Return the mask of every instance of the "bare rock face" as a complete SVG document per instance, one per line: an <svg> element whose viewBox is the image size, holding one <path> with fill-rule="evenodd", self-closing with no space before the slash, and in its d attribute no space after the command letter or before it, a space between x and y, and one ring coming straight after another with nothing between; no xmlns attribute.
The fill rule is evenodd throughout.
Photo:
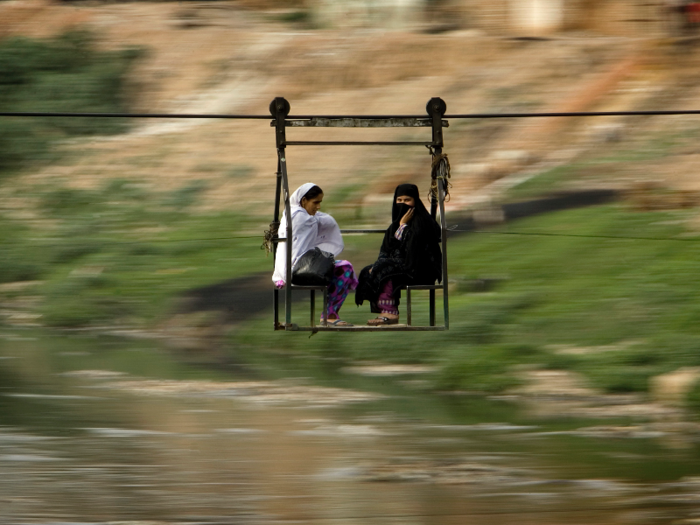
<svg viewBox="0 0 700 525"><path fill-rule="evenodd" d="M511 25L528 35L541 35L553 32L561 28L564 12L562 0L530 0L528 1L510 2L510 6L513 11L513 16L511 21Z"/></svg>
<svg viewBox="0 0 700 525"><path fill-rule="evenodd" d="M650 381L650 393L653 399L660 403L677 406L683 405L689 392L700 378L700 367L685 367L668 373L653 377Z"/></svg>

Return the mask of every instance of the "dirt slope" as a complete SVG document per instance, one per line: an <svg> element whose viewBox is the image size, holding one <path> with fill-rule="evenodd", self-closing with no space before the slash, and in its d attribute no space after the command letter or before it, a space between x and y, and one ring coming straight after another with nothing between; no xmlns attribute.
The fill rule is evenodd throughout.
<svg viewBox="0 0 700 525"><path fill-rule="evenodd" d="M355 29L346 31L308 30L275 20L273 14L241 9L236 2L197 2L65 3L42 0L0 3L1 35L47 36L75 26L90 26L100 37L103 46L113 48L130 45L144 46L149 52L133 72L134 111L253 114L266 114L271 99L283 95L292 103L292 113L353 114L421 114L429 97L440 96L448 103L448 113L641 109L700 106L696 53L691 48L680 53L654 40L572 34L545 41L510 40L473 31L428 34ZM99 185L114 177L132 178L159 189L181 187L193 180L204 180L209 188L203 209L241 208L255 214L270 215L276 164L273 135L267 121L150 121L138 122L131 133L117 137L91 139L64 146L85 153L19 178L11 191L25 194L35 185L57 182L83 187ZM572 119L488 120L452 120L444 138L453 168L452 210L467 207L523 176L602 148L611 131L628 141L656 129L682 130L696 125L693 118L654 120L609 118L592 122ZM409 180L427 186L429 155L419 148L307 148L290 149L288 156L292 186L315 180L328 191L355 192L355 205L380 206L397 182ZM688 188L699 188L697 150L675 158L655 161L653 177ZM425 136L427 130L291 130L292 138L348 137L406 139ZM621 185L645 174L621 174Z"/></svg>

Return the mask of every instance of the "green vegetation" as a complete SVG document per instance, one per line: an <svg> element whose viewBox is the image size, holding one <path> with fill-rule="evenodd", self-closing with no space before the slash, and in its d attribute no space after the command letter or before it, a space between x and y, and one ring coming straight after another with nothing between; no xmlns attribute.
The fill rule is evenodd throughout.
<svg viewBox="0 0 700 525"><path fill-rule="evenodd" d="M275 14L271 17L277 21L282 23L289 24L305 29L318 29L318 22L315 18L312 10L308 8L299 7L301 8L288 8L279 14Z"/></svg>
<svg viewBox="0 0 700 525"><path fill-rule="evenodd" d="M306 9L299 9L297 10L293 10L286 12L278 17L280 21L284 22L297 23L308 23L311 19L311 12Z"/></svg>
<svg viewBox="0 0 700 525"><path fill-rule="evenodd" d="M48 189L40 200L40 213L52 226L37 232L8 219L3 220L0 282L41 279L47 281L36 290L44 296L41 308L45 325L66 327L108 323L142 325L167 314L174 295L191 288L254 272L260 265L260 235L244 233L252 229L261 230L258 225L251 226L250 219L231 213L192 215L189 208L197 199L197 190L190 185L169 192L150 193L133 181L115 180L96 190L82 190L59 187Z"/></svg>
<svg viewBox="0 0 700 525"><path fill-rule="evenodd" d="M686 398L686 402L689 409L696 413L700 413L700 383L696 383L692 389L688 393Z"/></svg>
<svg viewBox="0 0 700 525"><path fill-rule="evenodd" d="M49 40L37 40L19 37L5 39L0 42L0 111L23 112L96 112L113 113L124 112L127 106L127 92L125 88L125 75L130 65L142 52L137 49L129 49L118 52L97 51L91 34L85 31L73 31ZM53 141L74 136L117 133L124 130L127 123L120 119L64 118L37 117L33 118L0 118L0 174L19 169L32 162L41 162L52 158L50 146Z"/></svg>
<svg viewBox="0 0 700 525"><path fill-rule="evenodd" d="M484 233L453 237L450 242L450 272L459 289L451 295L451 328L450 332L340 335L319 333L309 340L308 334L270 333L268 318L251 324L248 330L234 334L234 341L253 348L347 358L405 362L428 362L440 365L441 371L435 379L437 387L495 392L519 384L521 369L569 369L586 375L593 385L609 392L645 391L649 377L684 366L700 366L700 325L696 322L700 309L700 274L695 270L700 254L700 238L684 236L685 229L679 222L692 216L692 211L635 213L620 205L566 211L516 222ZM467 280L486 277L498 277L501 284L491 293L467 293ZM344 307L343 318L361 323L369 317L368 307L357 311L350 303ZM301 304L297 309L300 322L307 315Z"/></svg>

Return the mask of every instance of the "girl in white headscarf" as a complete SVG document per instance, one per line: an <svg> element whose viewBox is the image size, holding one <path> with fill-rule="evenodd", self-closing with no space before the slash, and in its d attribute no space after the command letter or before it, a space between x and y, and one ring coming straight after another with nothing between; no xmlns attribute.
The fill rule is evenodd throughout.
<svg viewBox="0 0 700 525"><path fill-rule="evenodd" d="M336 256L344 250L344 244L338 224L332 216L319 211L324 195L320 187L312 183L306 183L297 189L290 197L292 224L292 267L304 253L317 247ZM335 326L352 326L339 318L338 313L349 291L357 287L358 281L351 263L345 260L336 260L334 275L328 289L328 323ZM287 242L280 242L277 247L275 267L272 279L277 287L281 288L285 285L287 254ZM288 238L286 210L282 215L278 235L282 238ZM322 313L321 321L325 320Z"/></svg>

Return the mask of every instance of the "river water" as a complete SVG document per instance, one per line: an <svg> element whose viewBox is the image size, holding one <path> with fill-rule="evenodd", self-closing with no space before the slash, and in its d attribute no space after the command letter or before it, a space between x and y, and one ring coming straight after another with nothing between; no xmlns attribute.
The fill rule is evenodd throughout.
<svg viewBox="0 0 700 525"><path fill-rule="evenodd" d="M697 425L658 421L651 425L644 417L595 420L542 412L514 402L463 395L433 395L424 390L419 370L349 368L336 361L314 361L282 356L259 359L229 351L175 353L155 341L81 335L58 335L8 329L0 332L0 524L197 524L304 523L329 525L382 524L555 524L700 523L700 467Z"/></svg>

